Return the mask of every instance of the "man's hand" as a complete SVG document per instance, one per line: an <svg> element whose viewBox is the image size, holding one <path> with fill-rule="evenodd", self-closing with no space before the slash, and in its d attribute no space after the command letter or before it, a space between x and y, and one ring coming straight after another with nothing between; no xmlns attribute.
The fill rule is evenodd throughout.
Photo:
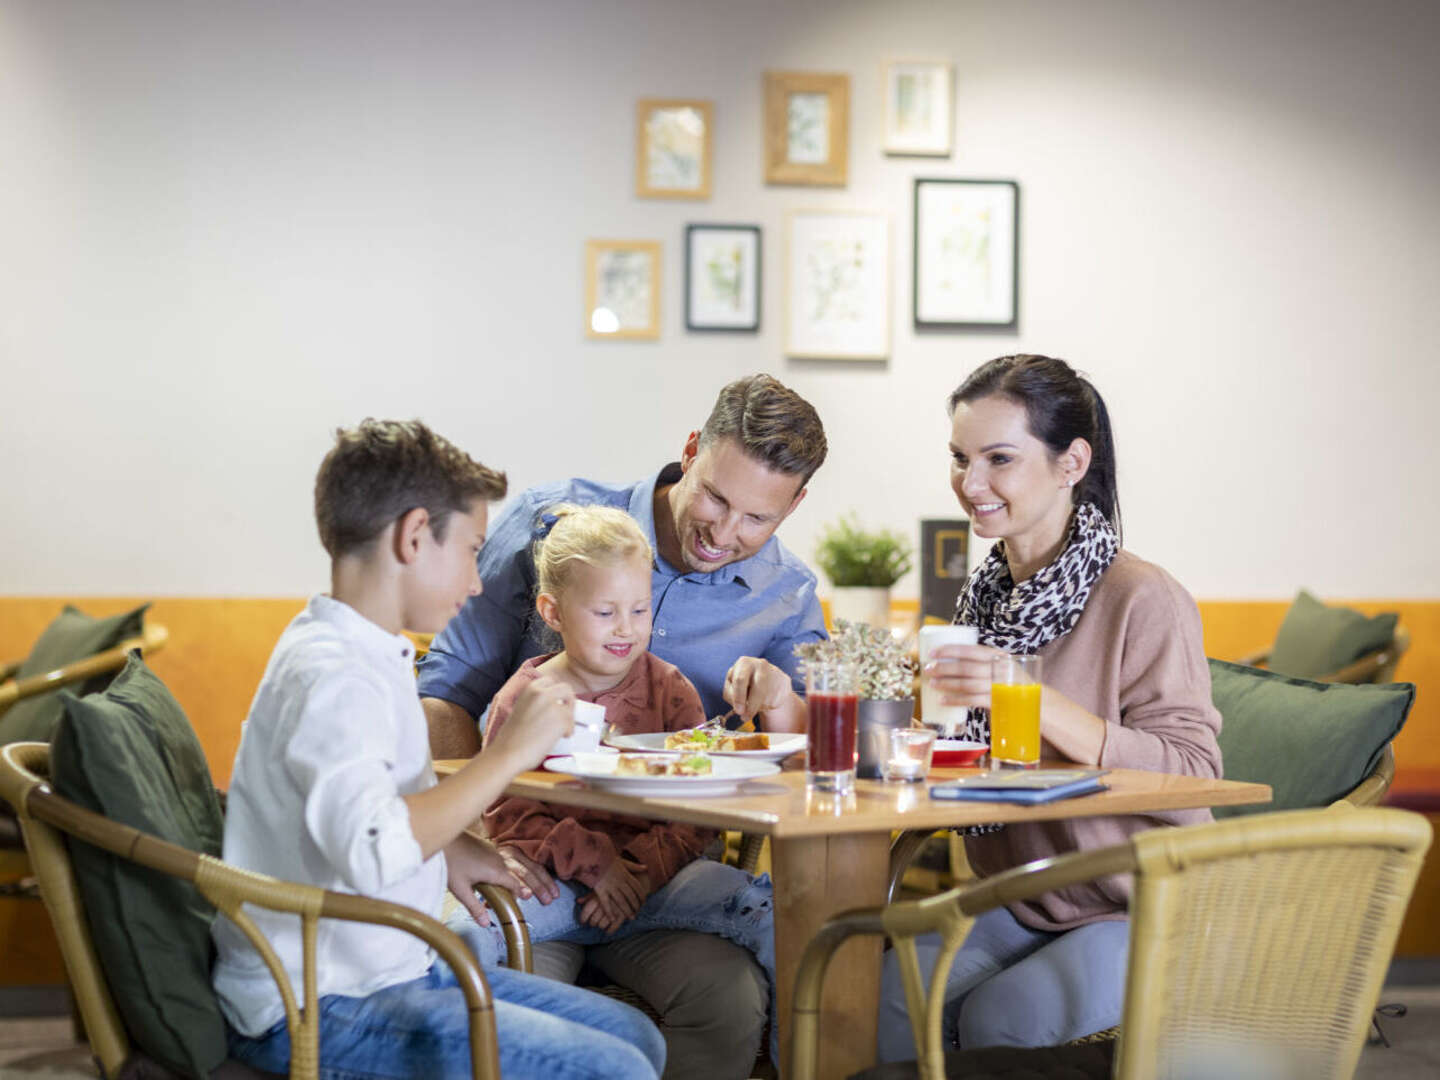
<svg viewBox="0 0 1440 1080"><path fill-rule="evenodd" d="M541 864L531 859L518 849L508 845L499 847L498 851L508 870L525 885L542 904L549 904L559 896L559 890L548 870Z"/></svg>
<svg viewBox="0 0 1440 1080"><path fill-rule="evenodd" d="M509 870L500 853L490 844L464 832L444 848L447 864L447 884L451 891L479 925L490 926L490 913L488 908L476 893L474 886L481 883L504 886L523 899L531 896L531 889Z"/></svg>
<svg viewBox="0 0 1440 1080"><path fill-rule="evenodd" d="M744 722L750 722L757 714L787 707L796 697L793 693L791 678L784 670L764 659L755 657L740 657L728 671L722 690L722 696L734 709Z"/></svg>
<svg viewBox="0 0 1440 1080"><path fill-rule="evenodd" d="M584 925L596 926L607 933L613 933L637 914L652 890L647 874L632 874L617 857L610 865L600 880L595 883L592 893L579 902L578 919Z"/></svg>

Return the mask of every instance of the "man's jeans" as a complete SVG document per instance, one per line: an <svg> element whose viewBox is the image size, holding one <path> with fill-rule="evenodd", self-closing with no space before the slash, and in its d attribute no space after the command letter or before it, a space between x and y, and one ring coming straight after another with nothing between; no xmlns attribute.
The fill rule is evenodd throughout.
<svg viewBox="0 0 1440 1080"><path fill-rule="evenodd" d="M956 956L947 980L942 1032L945 1047L1020 1046L1057 1045L1119 1024L1122 1010L1128 950L1128 919L1096 922L1058 933L1035 930L1021 924L1005 907L980 914ZM878 1047L880 1062L912 1060L916 1057L897 961L893 951L886 955L882 978ZM916 939L922 979L928 987L940 950L940 935L928 934Z"/></svg>
<svg viewBox="0 0 1440 1080"><path fill-rule="evenodd" d="M665 1050L659 1031L641 1012L602 995L507 968L486 968L485 975L494 996L502 1075L509 1080L654 1080L664 1066ZM360 998L332 994L320 999L321 1027L320 1072L321 1080L419 1080L466 1080L471 1074L468 1018L464 998L449 967L438 959L425 976ZM255 1040L230 1031L230 1055L258 1069L282 1073L288 1071L291 1044L284 1020Z"/></svg>
<svg viewBox="0 0 1440 1080"><path fill-rule="evenodd" d="M647 899L638 913L613 934L577 922L577 903L589 891L573 882L556 881L561 895L546 905L535 898L519 901L533 942L564 941L585 945L596 945L654 930L692 930L721 936L751 951L765 972L770 985L770 1016L774 1018L775 964L773 917L773 890L767 874L756 878L734 867L702 857L690 863ZM449 927L461 935L486 967L503 962L507 952L502 934L494 919L490 927L479 927L464 912L467 926L452 920Z"/></svg>

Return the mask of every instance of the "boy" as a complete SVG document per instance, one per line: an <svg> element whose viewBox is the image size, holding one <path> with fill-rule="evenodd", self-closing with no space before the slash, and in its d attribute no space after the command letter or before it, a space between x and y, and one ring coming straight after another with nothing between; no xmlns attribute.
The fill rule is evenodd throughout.
<svg viewBox="0 0 1440 1080"><path fill-rule="evenodd" d="M492 848L464 834L517 772L533 767L572 725L573 691L554 679L538 680L515 704L527 714L456 774L437 783L431 765L425 720L415 692L413 648L401 629L436 632L482 587L475 564L487 526L487 502L505 495L506 477L477 463L420 423L369 421L339 432L316 477L315 509L321 540L332 559L332 592L314 597L281 635L251 707L232 775L224 843L225 861L277 877L396 901L438 917L446 883L477 923L488 925L489 914L472 889L475 882L498 882L527 898L532 892ZM322 1077L469 1077L468 1015L454 976L420 940L394 929L325 919L319 926L317 951ZM663 1042L653 1024L633 1009L583 990L498 967L486 972L494 998L502 1071L508 1077L655 1077L664 1064ZM230 1028L232 1056L274 1073L288 1069L289 1039L279 992L258 953L227 918L213 926L218 955L213 981ZM302 985L301 940L295 918L253 909L251 914L275 947L294 986Z"/></svg>

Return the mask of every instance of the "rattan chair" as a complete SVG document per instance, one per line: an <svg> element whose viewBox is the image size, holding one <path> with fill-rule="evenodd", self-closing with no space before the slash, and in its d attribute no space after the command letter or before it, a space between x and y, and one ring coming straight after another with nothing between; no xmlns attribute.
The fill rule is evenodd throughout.
<svg viewBox="0 0 1440 1080"><path fill-rule="evenodd" d="M1133 874L1129 963L1123 1018L1114 1057L1114 1076L1127 1080L1217 1076L1349 1078L1355 1068L1399 928L1431 837L1431 826L1421 815L1390 809L1355 808L1346 803L1329 808L1252 816L1188 827L1147 830L1118 846L1043 860L938 896L843 914L828 922L807 947L797 976L791 1070L792 1080L814 1080L822 983L833 951L855 933L886 934L895 942L923 1080L967 1075L967 1051L944 1053L941 1032L946 974L976 915L1004 904L1110 874ZM923 986L914 941L917 934L939 932L945 944L930 987ZM1070 1048L1009 1051L1016 1067L1032 1052L1053 1064ZM894 1067L881 1066L876 1075L897 1075Z"/></svg>
<svg viewBox="0 0 1440 1080"><path fill-rule="evenodd" d="M476 1080L500 1080L498 1047L491 994L477 963L460 938L437 921L407 906L275 879L238 868L159 839L89 811L54 793L49 786L49 745L42 743L15 743L0 749L0 794L16 807L40 891L51 919L92 1049L104 1076L115 1080L127 1065L143 1059L122 1024L93 944L66 844L67 835L164 874L184 879L241 928L266 962L283 999L292 1048L291 1078L314 1078L318 1074L319 1042L314 929L319 918L334 918L398 928L424 940L454 970L469 1011L472 1072ZM242 902L301 916L304 945L304 984L300 1001L272 948L241 908ZM514 967L526 966L529 960L528 932L512 895L491 885L478 887L501 920ZM238 1076L254 1072L227 1062Z"/></svg>
<svg viewBox="0 0 1440 1080"><path fill-rule="evenodd" d="M142 634L125 640L113 648L70 663L51 671L21 678L15 677L23 661L11 662L0 666L0 715L18 701L90 679L94 676L118 671L123 667L130 652L138 647L145 657L161 649L168 640L168 631L164 626L152 623L145 626Z"/></svg>
<svg viewBox="0 0 1440 1080"><path fill-rule="evenodd" d="M1337 670L1318 677L1313 681L1360 684L1379 684L1392 682L1398 663L1409 647L1411 639L1409 631L1405 627L1396 625L1391 641ZM1266 648L1238 658L1236 663L1254 667L1267 667L1271 654L1271 648Z"/></svg>

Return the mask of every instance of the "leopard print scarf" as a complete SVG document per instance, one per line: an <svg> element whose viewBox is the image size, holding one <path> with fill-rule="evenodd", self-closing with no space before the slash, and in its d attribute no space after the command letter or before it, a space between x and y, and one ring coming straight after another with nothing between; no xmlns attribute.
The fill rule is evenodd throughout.
<svg viewBox="0 0 1440 1080"><path fill-rule="evenodd" d="M953 623L977 626L979 642L1016 654L1032 654L1070 631L1079 620L1094 584L1115 559L1120 544L1113 528L1093 503L1080 503L1073 516L1067 543L1054 561L1020 584L1014 584L1005 557L1003 541L994 546L984 562L971 574L959 596ZM989 743L988 710L972 709L963 738Z"/></svg>

